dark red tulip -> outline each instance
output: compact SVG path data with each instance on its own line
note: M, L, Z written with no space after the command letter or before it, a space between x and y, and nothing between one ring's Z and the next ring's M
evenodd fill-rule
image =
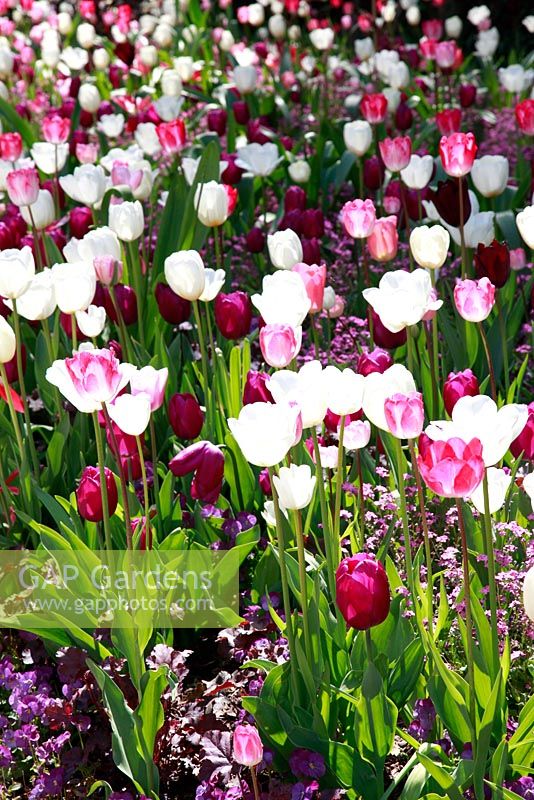
M202 429L204 421L204 415L196 398L191 393L176 393L170 398L168 409L169 421L173 430L178 437L182 439L194 439L198 437Z
M303 251L303 263L308 264L321 264L322 261L320 249L320 241L314 237L309 239L303 239L301 243Z
M473 105L476 100L477 96L477 89L475 85L471 84L461 84L459 91L459 97L462 108L468 108Z
M297 186L291 186L286 191L284 197L284 209L286 213L296 209L303 211L306 209L307 198L305 190L301 187Z
M241 180L244 170L237 166L235 162L237 157L233 154L224 156L223 161L225 161L227 165L221 175L221 181L226 184L235 185Z
M515 459L523 452L523 458L530 461L534 461L534 402L531 402L528 407L528 417L527 422L521 433L511 444L510 449Z
M479 244L474 255L474 260L477 278L487 277L497 288L502 288L506 283L511 272L510 259L510 253L509 249L505 243L499 243L495 238L490 245L486 246L482 243Z
M216 133L221 137L226 133L227 117L226 109L220 108L210 110L207 115L207 125L209 130Z
M246 125L249 121L250 117L250 113L246 101L242 101L238 100L233 103L232 109L236 122L241 125Z
M300 229L301 235L307 239L321 239L324 235L324 216L321 209L308 209L301 212Z
M169 468L176 477L182 477L194 471L194 476L191 485L191 497L206 503L216 503L221 490L224 473L224 456L221 450L210 442L202 441L189 446L176 455L169 464Z
M231 340L236 340L246 335L250 332L250 327L252 319L252 306L250 298L247 293L240 291L236 291L228 294L219 293L215 299L214 304L214 314L217 327L224 337Z
M362 552L342 560L336 572L336 603L349 627L359 630L366 630L382 623L388 615L390 606L390 588L386 572L382 564L373 557Z
M326 429L332 433L336 433L340 423L341 417L328 409L323 421ZM347 423L361 419L364 411L361 410L346 416L346 425Z
M403 102L399 104L395 113L395 124L398 130L403 132L410 129L413 123L413 112L407 103Z
M155 296L159 311L164 320L170 324L178 325L188 320L191 312L191 305L189 301L179 297L166 283L157 283L155 290Z
M443 398L446 411L451 417L454 406L459 399L465 396L476 396L480 394L480 389L478 381L471 369L467 369L457 373L450 372L444 384L443 389Z
M383 164L377 156L372 156L364 161L364 183L367 188L372 191L376 191L383 183L385 176L385 169Z
M257 227L253 227L247 234L245 239L248 252L253 254L263 252L265 245L265 234Z
M248 372L243 394L243 405L246 405L258 402L266 402L273 403L274 400L266 385L269 378L269 374L252 370Z
M374 310L371 310L374 340L375 344L382 348L389 350L395 349L405 344L407 339L406 328L396 333L389 331L383 324L379 317Z
M427 199L433 202L440 216L450 225L454 227L459 227L460 223L460 205L459 201L460 197L459 187L460 181L451 178L445 181L438 181L438 186L437 190L428 190L427 195ZM463 221L465 225L468 220L471 213L471 205L468 191L467 180L461 180L463 200Z
M101 522L104 516L100 478L100 471L98 467L92 466L86 466L83 472L76 493L78 512L83 518L91 522ZM114 514L118 503L118 496L116 483L114 475L110 469L105 466L105 479L107 492L108 510L110 516Z
M76 206L69 211L69 225L71 234L74 238L81 239L89 231L93 221L92 212L89 207L80 206Z
M454 108L456 109L446 109L436 114L436 123L439 131L442 136L448 136L459 131L460 131L462 114L460 109Z
M121 313L125 325L128 326L136 323L138 318L137 299L134 289L128 285L124 284L117 284L114 288L115 302ZM118 323L118 317L115 305L112 301L109 290L105 287L105 299L104 304L106 312L113 322Z
M375 372L383 374L394 363L390 354L386 351L376 346L372 351L366 353L364 352L359 356L357 364L357 372L365 376Z

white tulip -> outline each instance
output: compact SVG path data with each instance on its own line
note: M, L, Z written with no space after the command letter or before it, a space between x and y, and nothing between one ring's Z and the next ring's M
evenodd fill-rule
M494 467L487 468L488 493L489 497L489 513L493 514L500 510L504 504L507 492L512 481L512 477L502 469L498 469ZM485 514L484 493L483 481L482 481L469 498L475 507L481 514Z
M4 317L0 316L0 363L4 364L12 360L16 351L16 339L14 331Z
M46 142L36 142L31 149L31 155L38 169L48 175L54 175L60 172L65 165L69 152L69 144L67 143L57 145Z
M177 97L181 96L183 87L179 71L176 69L167 69L163 71L160 81L161 88L164 95L173 97Z
M51 193L47 190L40 189L38 195L37 201L30 206L24 206L19 209L22 217L29 226L33 227L37 230L43 230L53 223L55 219L55 212L54 201Z
M311 174L311 169L308 163L303 160L296 160L288 166L288 173L292 181L298 184L304 184L309 181Z
M357 58L363 61L370 59L374 54L375 50L373 40L371 37L367 37L360 39L356 39L354 45Z
M342 370L331 365L326 367L323 374L327 389L327 398L328 408L335 414L339 416L347 416L360 410L363 404L364 386L365 379L364 376L356 373L350 368L346 368Z
M213 180L206 183L199 183L196 189L194 201L199 221L204 225L208 227L217 227L224 224L228 216L228 195L224 186L216 181Z
M290 404L295 403L301 412L303 429L315 426L322 422L328 408L327 387L322 366L319 361L315 360L304 364L297 372L285 369L274 373L267 382L267 386L277 404Z
M101 97L97 87L91 84L81 84L78 94L78 100L82 109L92 114L93 114L98 110L101 101Z
M97 129L106 136L110 138L118 138L123 131L125 123L125 117L121 114L106 114L101 116L97 124Z
M345 426L343 440L343 447L348 451L354 451L366 447L370 440L371 428L370 423L366 420L354 420Z
M206 268L204 273L205 283L203 291L198 300L205 302L209 302L213 301L223 287L226 276L225 271L221 269L214 270L210 268Z
M365 377L363 404L363 410L368 419L377 427L385 431L389 430L384 411L384 405L386 400L396 394L402 394L406 395L416 391L415 381L410 371L401 364L394 364L382 373L371 373Z
M364 120L357 120L345 124L343 130L344 143L347 149L358 157L362 157L368 150L371 145L373 137L372 129L369 123Z
M445 29L447 37L451 39L458 39L462 33L463 23L461 18L457 15L454 15L445 19Z
M500 195L506 188L509 176L509 163L507 158L501 155L486 155L474 161L471 172L471 176L476 189L485 197L494 197Z
M29 246L25 246L21 249L7 249L0 252L0 294L3 298L16 299L23 295L30 285L35 273L35 264L32 251Z
M277 146L271 142L262 144L254 143L238 148L237 153L236 165L255 176L267 177L272 173L278 164L282 160L279 156Z
M166 258L164 264L164 270L166 281L175 293L184 299L191 301L199 300L205 288L205 269L203 261L199 253L195 250L175 252Z
M505 68L499 68L498 72L500 83L505 90L511 93L517 94L521 93L529 88L532 82L534 75L534 70L530 69L525 70L521 64L512 64Z
M93 25L87 22L79 23L76 33L76 37L79 45L85 49L89 49L94 46L96 39L96 31Z
M51 270L56 303L62 312L69 314L88 308L94 296L96 288L96 276L93 266L83 262L76 263L55 263Z
M530 249L534 249L534 204L526 207L516 215L516 223L520 234L524 242Z
M94 51L93 56L93 61L94 65L97 69L102 71L107 69L110 63L110 57L106 49L102 48L99 48Z
M278 269L291 270L295 264L302 262L303 256L303 251L301 242L298 236L293 230L288 228L282 231L278 231L273 234L269 234L267 238L269 256L274 267Z
M437 311L443 305L443 301L435 299L429 273L423 269L417 269L412 272L398 270L383 274L378 287L369 288L363 291L364 298L378 315L381 321L389 331L396 333L411 325L418 324L429 311Z
M316 476L311 474L311 468L307 465L301 465L291 464L290 467L281 467L278 476L273 476L274 486L278 495L279 501L284 508L291 510L297 510L305 508L311 501L313 496L316 480Z
M61 176L59 179L60 184L66 194L72 199L78 202L93 206L97 205L101 202L108 187L108 180L104 171L101 165L85 164L75 168L72 175Z
M109 226L115 233L122 242L132 242L138 239L142 236L144 228L144 218L143 207L138 200L133 202L112 203L109 208Z
M430 226L424 225L413 228L410 238L410 248L413 256L417 264L422 267L429 269L438 269L442 267L446 260L450 243L450 236L448 231L440 225L436 225Z
M143 65L149 68L154 68L157 64L159 59L158 52L157 48L153 45L143 45L139 50L139 57Z
M262 294L254 294L251 299L266 324L285 324L290 325L294 328L301 326L311 306L311 302L306 292L301 276L289 270L280 270L275 273L264 277L262 285Z
M161 146L154 123L148 122L146 123L140 123L136 128L134 136L136 142L146 155L150 156L154 156L160 152Z
M139 436L144 433L150 421L151 409L151 403L150 396L145 393L140 393L135 395L129 394L124 394L120 395L114 399L113 403L106 404L109 415L112 420L120 429L123 433L133 436Z
M426 187L430 181L432 176L434 165L434 161L431 155L420 156L412 153L409 164L405 168L401 170L401 177L406 186L411 189L420 190Z
M46 319L54 313L56 306L55 292L53 283L52 272L51 268L46 268L35 275L26 291L17 300L17 310L19 315L30 321L34 321ZM6 305L12 308L12 301L6 301Z
M299 441L299 409L295 406L259 402L246 405L241 410L237 418L228 419L228 426L233 436L248 462L258 467L272 467L281 462L288 452Z
M310 32L310 40L313 46L318 50L322 51L329 50L333 44L335 35L332 28L316 28Z
M89 338L94 338L100 335L105 327L106 317L105 307L97 306L90 304L86 310L76 311L76 320L79 328L83 335Z

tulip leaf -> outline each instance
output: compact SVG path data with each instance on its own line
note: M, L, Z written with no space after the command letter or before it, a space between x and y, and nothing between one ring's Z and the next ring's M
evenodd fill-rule
M20 115L12 104L0 97L0 117L4 119L12 129L20 134L26 146L30 148L37 139L30 125L25 118Z

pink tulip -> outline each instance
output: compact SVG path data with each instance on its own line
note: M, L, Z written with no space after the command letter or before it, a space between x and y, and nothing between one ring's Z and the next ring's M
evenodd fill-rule
M379 93L367 94L363 96L360 105L361 112L367 122L371 124L377 124L384 121L387 111L387 99L383 94Z
M473 133L454 133L447 137L443 136L440 141L439 151L443 167L446 173L450 176L458 178L465 176L471 171L478 147Z
M427 485L434 493L444 497L456 498L469 497L480 484L483 478L485 468L482 453L482 445L479 439L473 438L470 442L466 442L459 438L452 438L447 441L432 441L424 434L419 441L419 455L417 460L420 472Z
M143 178L143 170L132 170L126 162L114 161L111 172L111 179L113 186L125 186L133 191L139 187Z
M164 368L157 370L151 366L146 366L141 369L137 370L130 378L131 395L136 395L142 393L146 394L150 397L151 409L151 413L158 409L163 405L166 386L168 378L168 369Z
M70 119L62 117L58 115L54 115L49 117L45 117L42 122L42 130L44 138L47 142L56 145L63 144L68 140L70 131Z
M424 408L422 395L418 391L413 391L407 394L397 393L386 399L384 405L384 412L387 424L390 431L396 438L403 439L413 439L419 437L423 430L424 418Z
M173 458L169 464L169 468L176 477L183 477L191 472L195 472L191 485L191 497L206 503L215 503L220 495L224 473L224 455L219 448L207 441L200 441L184 449Z
M515 249L510 250L510 266L512 270L517 271L523 269L526 265L526 257L525 250L520 247Z
M7 190L10 201L15 205L20 206L30 206L36 202L39 194L39 179L37 171L32 167L27 169L20 169L9 172L6 179Z
M369 199L364 200L356 199L345 203L342 209L342 221L346 231L351 237L360 239L369 237L374 229L376 218L376 210L373 202Z
M385 165L391 172L399 172L409 164L411 156L411 140L409 136L401 136L394 138L387 138L379 143L380 154Z
M233 742L234 759L237 763L247 767L254 767L262 761L263 757L263 746L260 737L256 728L248 724L246 725L237 725L234 731Z
M266 363L270 366L279 369L283 369L288 366L296 356L300 350L302 338L302 330L300 327L296 328L286 324L272 324L263 326L260 332L260 345L263 357Z
M90 413L100 410L103 403L110 403L126 385L135 369L133 365L126 363L120 363L111 350L107 349L77 351L72 357L64 360L55 360L46 373L46 378L52 385L57 386L66 399L80 411L86 413Z
M93 264L97 278L103 285L108 286L119 282L123 273L123 266L122 261L116 259L112 256L94 256Z
M437 43L435 47L434 57L438 65L442 69L448 69L453 66L456 58L456 42L453 40L448 40Z
M379 218L376 223L371 234L367 240L367 244L371 257L376 260L382 262L391 260L396 256L398 247L397 217L393 215L391 216Z
M324 292L326 277L326 265L319 265L315 264L309 265L302 262L299 262L293 266L292 271L297 272L302 278L308 296L311 302L310 313L316 313L322 310Z
M9 132L0 134L0 159L12 162L17 161L21 156L23 147L22 138L20 134L16 132Z
M185 124L180 118L167 123L160 123L156 128L156 132L162 148L166 154L175 154L180 152L185 145L186 137Z
M96 162L98 155L98 146L92 143L86 144L77 142L75 150L76 156L81 164L93 164Z
M335 297L335 301L333 306L327 310L328 317L331 319L336 319L342 316L344 312L345 308L345 301L340 295L336 294Z
M495 287L486 276L478 280L459 280L454 289L454 299L457 311L463 319L472 322L480 322L486 319L489 315L493 307L495 300Z

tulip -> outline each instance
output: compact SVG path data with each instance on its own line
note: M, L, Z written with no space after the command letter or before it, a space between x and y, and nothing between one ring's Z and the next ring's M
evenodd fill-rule
M343 136L346 149L358 157L362 157L369 149L371 145L373 136L371 127L367 121L362 120L345 123L343 130Z
M411 154L411 140L408 135L403 137L397 137L393 139L387 138L379 143L380 154L386 168L393 172L399 172L407 167L410 162Z
M48 175L55 175L59 173L65 165L69 152L69 148L68 144L55 145L47 142L36 142L31 149L31 155L38 169Z
M4 317L0 316L0 363L4 364L11 361L14 357L16 352L16 339L14 331Z
M326 267L324 264L320 266L316 264L308 265L300 262L293 266L292 271L298 273L303 280L306 291L311 303L310 313L316 313L322 310L326 275Z
M125 201L121 203L112 203L109 208L109 225L111 229L122 242L132 242L140 238L143 232L144 226L144 218L143 207L139 201L131 202Z
M398 244L397 217L395 216L381 217L377 220L367 240L367 244L371 257L376 260L382 262L388 261L394 258L397 254Z
M433 441L423 436L419 442L420 452L417 461L420 472L427 486L435 493L443 497L458 498L469 497L481 483L484 476L484 462L482 456L482 445L479 439L471 437L468 441L455 437L447 440Z
M116 284L121 280L123 272L123 266L122 261L116 259L111 255L107 255L103 256L94 256L93 263L97 279L105 286L110 286Z
M202 441L193 444L178 453L169 463L169 468L176 477L182 477L194 471L194 475L191 485L191 497L205 503L215 503L220 495L224 473L224 456L221 449L206 441Z
M452 412L452 421L442 420L432 422L426 429L427 436L434 440L445 440L452 437L458 437L467 440L475 436L482 444L484 464L488 467L494 465L503 458L513 442L525 428L528 420L528 409L526 405L518 404L509 404L498 409L496 403L485 394L475 396L464 396L457 401Z
M109 349L79 351L70 358L63 360L57 360L46 370L46 378L48 382L57 387L66 399L81 412L88 413L101 410L103 404L111 402L126 385L136 368L132 365L125 363L121 364Z
M271 142L267 142L263 144L254 143L238 148L237 153L236 165L245 171L255 176L264 177L268 177L274 170L280 161L277 146Z
M91 206L98 205L102 200L107 189L108 184L108 180L103 169L100 165L89 164L85 164L75 168L72 175L60 176L59 183L66 194L75 201Z
M381 321L387 329L394 333L419 322L431 311L437 311L444 302L435 298L429 273L422 269L417 269L410 273L400 270L384 274L380 280L378 288L374 287L363 291L364 298L378 315Z
M357 630L367 630L382 623L388 617L390 605L390 589L387 575L382 564L373 557L362 552L342 560L336 572L336 603L348 626Z
M273 266L279 269L290 270L298 263L302 261L303 256L302 245L299 238L295 232L290 229L287 229L273 234L269 234L267 239L269 255Z
M511 269L515 271L519 271L526 266L526 255L524 249L521 247L510 250L510 265Z
M311 176L311 168L307 162L303 160L296 160L288 166L288 173L291 180L298 184L304 184L308 182Z
M373 329L374 343L379 347L388 350L393 350L406 344L407 338L406 328L396 333L391 332L382 322L377 313L371 308L371 318Z
M36 274L26 290L17 300L17 310L20 316L28 320L33 321L46 319L52 315L56 308L56 302L51 269L45 268L44 270Z
M20 211L21 215L25 222L35 230L43 230L53 223L55 219L55 211L53 198L51 194L48 190L39 190L37 201L30 206L21 206Z
M379 93L375 94L367 94L363 96L360 105L361 111L366 121L372 125L380 123L384 121L387 111L387 98L382 94Z
M77 509L81 517L91 522L97 523L102 521L104 516L102 501L102 495L100 479L100 471L98 467L86 466L83 471L76 493ZM114 474L109 468L104 467L109 517L114 514L118 503L118 493Z
M297 210L304 211L306 207L307 199L305 190L300 187L292 186L286 190L284 197L284 209L286 213L293 210Z
M6 186L8 195L11 202L17 206L30 206L36 202L39 194L39 178L36 169L18 169L10 171L6 179Z
M364 388L365 379L363 375L355 373L352 369L348 368L341 370L334 366L327 366L324 371L323 375L326 386L326 397L329 410L340 417L345 416L349 416L361 410L363 402Z
M250 768L255 766L261 762L263 758L263 746L259 735L256 728L250 725L237 725L234 731L233 740L233 751L234 759L237 763Z
M167 284L161 283L157 283L155 290L155 296L159 311L164 320L170 324L179 325L188 320L191 312L191 306L189 301L184 299L178 295Z
M534 205L529 205L516 215L516 223L520 234L527 247L534 250Z
M191 393L177 393L170 398L168 409L169 421L174 432L180 439L195 439L199 436L203 426L204 420L204 415L196 398Z
M265 246L265 234L257 227L253 227L247 234L245 239L248 252L254 254L262 252Z
M219 293L215 299L214 308L215 321L218 329L225 338L232 340L236 340L245 336L249 333L252 319L252 305L249 295L241 291L237 291L229 294Z
M363 448L367 446L370 439L371 427L369 422L367 421L354 420L345 425L343 440L343 447L348 451L355 451Z
M530 98L517 104L515 108L515 115L518 126L524 134L532 136L534 135L534 99ZM7 159L11 161L15 159Z
M89 84L83 84L80 88L78 94L78 100L81 108L91 114L95 114L100 105L101 99L100 94L96 86Z
M478 381L476 377L470 369L457 373L450 372L443 386L443 398L446 411L451 417L455 404L461 397L468 396L476 396L480 394L480 389Z
M501 67L498 71L499 79L502 86L507 92L519 94L529 87L532 82L533 73L532 70L525 70L521 64L510 64L507 68Z
M443 136L440 141L439 146L439 152L443 167L446 173L453 177L459 178L468 174L472 168L477 150L477 145L473 134L454 133L449 136Z
M506 283L511 272L510 259L510 253L506 244L502 244L495 240L488 246L479 244L474 255L474 260L477 278L487 277L496 288L502 288Z
M114 289L114 302L111 297L107 289L105 295L104 304L108 315L115 324L119 324L119 313L122 318L122 320L127 327L136 323L138 319L137 297L133 288L126 284L118 284Z
M461 188L462 194L463 224L466 225L471 214L471 203L466 181L462 181L460 186L460 181L450 179L446 181L438 181L438 187L436 191L428 190L427 197L435 206L441 218L448 224L456 228L460 226L461 221L460 212L460 197L459 193Z
M277 369L283 369L289 365L297 355L300 350L302 339L302 330L300 327L296 328L283 324L264 325L260 331L260 345L262 354L265 361L268 365Z
M477 89L475 85L469 84L461 84L459 91L459 97L462 108L467 108L471 107L476 100L477 96Z
M266 324L287 324L295 328L301 326L311 306L304 284L300 276L290 271L280 270L274 274L265 276L262 285L262 295L256 294L252 296L252 303L258 310Z
M526 573L523 584L523 603L527 617L534 623L534 565ZM525 485L526 478L523 484ZM526 476L530 478L532 476Z
M83 336L90 338L94 338L100 335L104 329L106 318L106 312L104 307L92 305L88 306L87 310L76 312L76 322L79 329Z
M450 236L447 230L439 225L428 226L425 225L414 228L410 235L410 248L415 261L422 267L429 269L438 269L442 267L447 257L450 241Z
M435 59L438 66L444 70L450 69L454 64L456 56L456 42L451 40L445 41L437 42L435 48Z
M359 239L368 238L372 233L374 229L376 221L376 211L372 200L368 199L365 200L357 199L345 203L342 209L341 215L343 224L347 232L352 238Z
M224 284L226 276L226 273L221 269L214 270L210 268L206 268L204 272L204 288L201 295L198 299L203 302L210 302L215 299Z
M278 495L279 501L284 508L290 510L297 510L305 508L311 501L313 496L316 480L316 476L311 474L311 468L307 465L301 465L291 464L290 467L281 467L279 471L279 475L273 477L275 489Z
M180 297L186 300L193 301L199 300L205 287L205 269L203 261L199 253L195 250L175 252L166 258L164 264L165 277L172 290Z
M150 402L150 409L152 413L163 405L166 386L168 378L168 368L163 368L158 370L151 366L147 365L133 373L130 378L130 386L132 395L144 394L148 395Z
M30 247L26 246L21 249L8 249L0 251L0 295L4 298L17 299L28 289L35 274L35 264L32 251Z
M217 227L223 224L229 216L229 212L228 195L224 186L215 181L210 181L206 183L199 183L195 192L195 206L198 217L201 223L208 227Z
M431 179L434 168L434 161L431 155L420 156L416 154L412 154L408 165L401 170L401 177L404 183L408 188L416 190L422 190L427 186Z
M186 143L186 132L184 122L178 118L174 120L158 124L155 130L161 147L164 153L168 155L175 155L181 152Z
M92 223L92 213L90 208L86 207L75 207L69 211L69 227L72 236L79 239L89 232L90 226Z
M333 28L316 28L310 32L310 41L314 47L321 51L325 51L330 49L333 43L335 35Z
M495 213L491 211L487 212L472 213L464 228L464 236L465 246L472 249L476 248L481 243L489 246L495 237L494 224ZM456 244L461 245L461 236L459 230L448 226L449 231Z
M424 421L424 408L422 396L419 392L415 391L408 394L393 394L385 400L384 407L384 412L389 431L397 438L402 439L416 439L422 433Z
M388 432L389 428L385 415L384 409L387 398L397 394L409 395L417 390L411 373L402 364L394 364L382 373L374 372L365 377L363 403L363 410L368 419L377 427Z
M282 403L255 402L244 406L241 410L238 417L229 419L228 424L231 432L247 461L254 465L261 467L271 467L277 465L286 455L290 449L298 441L300 414L300 408Z
M512 442L510 446L510 450L514 458L518 458L521 454L524 459L534 461L534 401L528 405L528 414L527 421L522 431Z
M250 65L245 66L236 66L233 71L233 80L240 94L245 95L250 94L255 90L257 82L257 71L255 67Z
M178 70L174 69L165 69L160 79L161 88L163 95L173 97L179 97L182 93L183 84Z
M320 424L325 417L328 406L327 385L321 363L315 360L306 363L296 372L289 370L282 370L274 374L268 382L268 388L277 404L284 403L295 403L301 411L302 421L302 427L307 428Z
M489 513L494 514L503 507L508 490L513 477L502 469L491 467L486 470L488 487L489 505ZM469 498L479 513L484 514L485 510L484 489L483 484L480 484L475 490Z
M382 186L385 176L385 169L383 164L377 156L372 156L365 161L364 164L363 176L365 185L369 190L376 191Z
M454 290L454 299L456 308L461 317L466 320L472 322L480 322L486 319L491 312L495 301L495 287L486 276L476 281L467 279L457 281Z
M487 155L474 161L471 172L471 176L476 189L485 197L495 197L501 194L506 188L509 176L509 164L508 159L500 155Z
M23 147L22 136L17 132L8 132L0 134L0 157L2 160L9 161L13 163L19 159L22 153Z
M399 131L407 131L413 126L413 112L406 102L400 102L395 113L395 125Z
M390 355L390 354L378 347L369 352L362 352L358 359L357 366L357 372L365 377L375 372L382 373L391 366L393 365L393 360Z
M96 287L96 275L93 267L85 262L54 264L51 271L56 302L61 311L67 314L71 314L81 310L85 310L90 304L94 296Z
M138 394L123 394L118 396L110 403L106 404L109 415L112 420L120 429L124 433L131 436L139 436L144 433L149 424L151 412L151 397L147 393L143 392Z
M243 406L257 402L270 403L274 403L273 397L267 387L270 377L267 373L252 371L248 371L242 398Z

